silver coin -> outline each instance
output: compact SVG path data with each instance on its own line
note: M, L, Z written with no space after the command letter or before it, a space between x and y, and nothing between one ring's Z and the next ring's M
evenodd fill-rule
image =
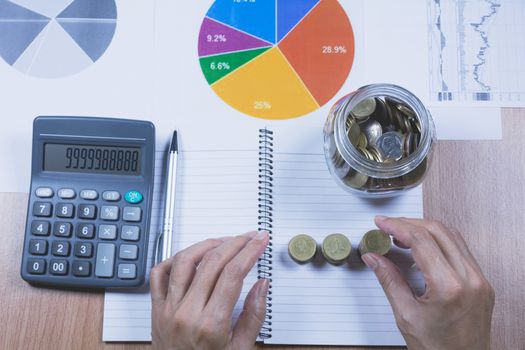
M377 141L377 147L384 159L398 160L402 158L403 154L404 146L403 138L404 138L402 134L398 132L387 132L380 137Z
M368 143L368 145L372 145L371 146L375 145L377 141L382 134L382 127L380 123L374 120L369 120L367 123L362 126L362 131L365 135L367 139Z

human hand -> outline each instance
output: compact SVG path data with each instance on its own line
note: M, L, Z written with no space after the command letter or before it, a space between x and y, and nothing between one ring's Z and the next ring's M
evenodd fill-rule
M416 296L399 270L388 258L371 253L363 255L364 262L373 269L383 288L393 309L397 324L407 343L408 349L421 350L456 350L477 350L490 349L490 336L491 320L494 303L494 290L484 276L479 266L459 233L448 229L439 222L413 219L376 217L376 226L394 237L395 244L403 248L411 248L416 265L422 273L426 283L426 292L421 296Z
M246 298L243 310L236 324L232 327L232 315L234 307L240 295L244 279L265 249L269 240L268 233L251 232L240 236L221 239L209 239L179 252L173 257L154 267L151 273L152 319L152 330L153 348L158 349L251 349L254 345L265 317L266 303L269 281L265 279L259 280L252 288Z

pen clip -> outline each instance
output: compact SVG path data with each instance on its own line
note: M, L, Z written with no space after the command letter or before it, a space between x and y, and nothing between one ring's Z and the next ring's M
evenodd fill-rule
M157 237L155 247L155 265L159 264L161 262L162 258L160 254L159 247L160 247L163 236L163 233L159 233L159 234Z

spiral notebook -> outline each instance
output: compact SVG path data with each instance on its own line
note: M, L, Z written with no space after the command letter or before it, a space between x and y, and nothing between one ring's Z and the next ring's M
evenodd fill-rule
M317 129L300 129L288 130L283 128L272 131L267 129L246 132L222 140L222 144L185 145L180 159L176 201L177 220L174 252L209 237L231 235L255 229L266 230L271 233L271 243L245 281L243 291L233 314L234 321L241 310L247 292L258 278L271 278L271 286L268 298L266 319L258 340L268 344L354 345L404 345L404 341L396 326L390 305L374 275L361 261L356 252L361 236L374 227L373 220L374 215L422 217L423 207L421 188L417 188L397 198L377 201L364 200L348 194L337 186L329 174L322 151L322 133ZM149 292L137 293L106 293L103 341L151 341L151 308ZM333 266L320 259L306 265L298 265L288 257L287 246L290 238L300 233L308 233L320 243L325 236L336 231L346 234L352 242L353 250L348 264ZM423 291L424 283L407 250L394 249L390 255L406 276L411 286L417 291ZM161 192L156 192L155 211L159 223L161 208ZM162 153L158 153L158 174L162 173ZM153 223L151 232L158 232L157 227ZM159 180L156 188L161 189L162 185Z

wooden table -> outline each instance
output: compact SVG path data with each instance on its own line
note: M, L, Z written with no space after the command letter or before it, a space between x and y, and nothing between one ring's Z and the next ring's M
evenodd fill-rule
M424 188L425 217L440 220L462 232L497 293L492 331L493 350L513 349L525 349L525 314L524 310L525 296L525 192L525 110L506 109L503 116L504 141L456 142L440 142L435 153L433 166ZM19 275L27 201L27 194L5 193L0 195L0 221L1 225L0 264L0 349L148 349L150 344L106 344L102 343L103 294L60 291L35 288L22 281ZM285 347L289 349L300 349L300 347Z

